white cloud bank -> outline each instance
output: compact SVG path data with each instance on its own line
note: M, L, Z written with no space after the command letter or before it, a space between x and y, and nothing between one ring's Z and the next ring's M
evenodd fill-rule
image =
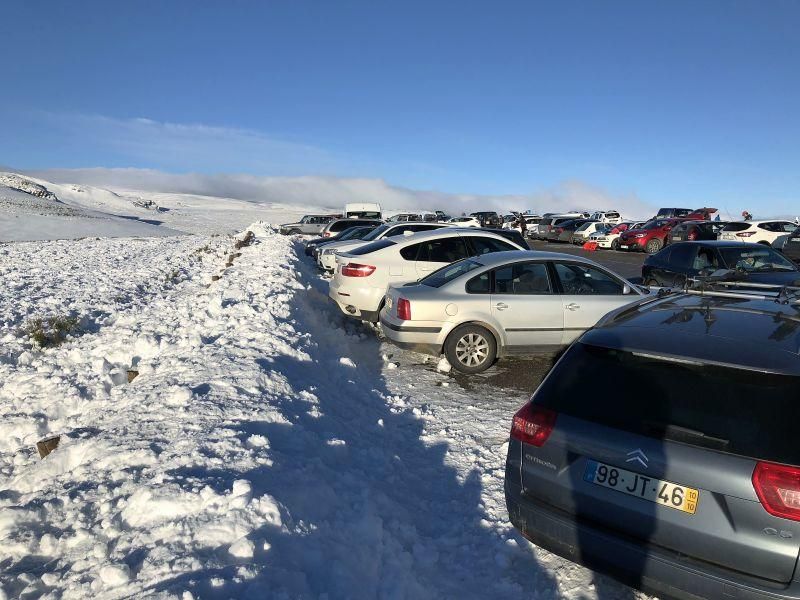
M155 170L127 168L88 168L84 169L55 169L26 171L29 175L58 183L71 183L134 190L198 194L261 202L340 208L347 202L379 202L384 209L439 209L452 214L482 210L496 210L503 213L513 210L533 210L540 213L570 210L616 209L632 219L653 216L656 207L643 201L634 195L615 195L578 181L567 181L553 188L522 195L490 195L460 194L412 189L391 185L382 179L311 176L286 177L258 176L242 174L173 174Z

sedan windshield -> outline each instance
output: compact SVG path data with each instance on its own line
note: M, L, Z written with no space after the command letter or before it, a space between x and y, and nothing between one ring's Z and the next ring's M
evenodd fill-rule
M372 230L368 227L352 227L345 230L338 236L337 240L342 241L352 239L361 239Z
M662 220L652 220L646 223L641 229L646 230L659 228L666 224L666 220L660 219Z
M420 280L420 283L427 286L438 288L464 274L484 266L480 263L472 259L464 259L441 268Z
M761 248L721 248L720 251L727 268L750 272L789 271L797 271L796 267L787 259L771 248L765 246Z
M385 224L376 228L371 232L366 235L363 239L369 241L375 240L382 234L389 229L390 225Z

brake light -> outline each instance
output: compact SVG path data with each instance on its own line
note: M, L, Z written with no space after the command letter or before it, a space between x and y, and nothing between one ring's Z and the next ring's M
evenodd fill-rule
M401 320L411 320L411 311L410 300L403 298L399 298L396 305L397 311L397 318Z
M327 232L323 232L323 237L331 237L331 233L326 231Z
M740 232L735 234L738 237L744 237L746 238L751 236L755 234L757 232Z
M376 270L376 266L353 263L349 263L341 267L341 273L343 276L354 277L366 277L371 275Z
M549 409L541 407L529 402L516 412L513 418L510 436L518 441L540 447L547 441L554 427L556 421L557 413Z
M752 482L758 497L765 510L772 515L800 522L800 468L796 467L764 462L758 462L753 473Z

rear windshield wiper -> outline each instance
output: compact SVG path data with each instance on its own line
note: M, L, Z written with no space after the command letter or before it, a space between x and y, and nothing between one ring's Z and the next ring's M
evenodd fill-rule
M653 422L645 422L645 426L651 435L657 435L663 439L673 441L706 447L710 449L722 450L726 450L730 444L730 440L709 435L701 431L672 424L659 423Z

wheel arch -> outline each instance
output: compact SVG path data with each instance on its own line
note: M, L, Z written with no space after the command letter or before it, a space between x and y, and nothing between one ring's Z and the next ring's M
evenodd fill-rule
M450 331L442 342L441 349L442 353L444 352L444 348L448 340L456 330L463 326L474 325L482 327L490 332L494 338L497 350L497 356L500 357L505 354L505 339L501 334L498 327L484 320L478 319L470 319L459 323L454 327Z

